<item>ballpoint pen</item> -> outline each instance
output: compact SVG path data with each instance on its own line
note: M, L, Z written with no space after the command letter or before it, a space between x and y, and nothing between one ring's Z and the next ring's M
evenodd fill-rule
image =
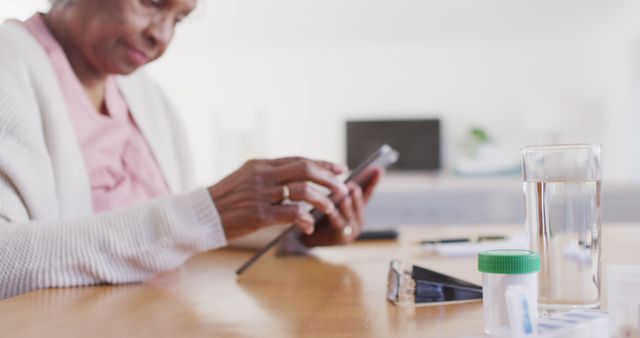
M507 236L499 235L486 235L488 236L467 237L451 238L447 238L431 240L424 240L420 241L420 244L437 244L456 243L460 243L471 242L475 243L479 242L490 241L505 240Z

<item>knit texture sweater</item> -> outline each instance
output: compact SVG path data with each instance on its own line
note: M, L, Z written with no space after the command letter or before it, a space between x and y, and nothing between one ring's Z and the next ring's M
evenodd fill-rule
M0 26L0 299L40 288L140 282L161 271L176 268L194 254L225 246L226 241L219 215L206 188L191 189L192 167L185 135L175 111L159 87L141 71L129 76L118 78L118 86L128 104L132 115L146 139L174 195L131 207L101 214L93 214L89 180L80 149L58 82L45 51L27 30L18 23L7 22Z

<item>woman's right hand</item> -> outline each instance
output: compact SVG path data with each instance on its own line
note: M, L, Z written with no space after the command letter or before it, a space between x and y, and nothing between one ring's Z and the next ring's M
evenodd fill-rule
M335 176L347 171L344 167L330 162L316 161L298 157L268 160L250 160L237 170L208 189L219 213L227 239L233 239L271 225L295 223L304 233L311 234L314 230L314 220L310 213L297 203L293 204L283 204L283 185L288 187L290 201L305 201L338 223L342 216L330 198L312 183L328 188L336 199L341 199L349 194L349 188Z

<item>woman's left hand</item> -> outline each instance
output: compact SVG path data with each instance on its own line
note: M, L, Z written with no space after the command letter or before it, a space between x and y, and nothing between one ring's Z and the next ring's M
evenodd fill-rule
M340 213L335 213L330 217L328 216L318 223L312 235L303 235L301 239L304 244L309 247L318 246L339 245L353 242L360 234L365 221L364 214L366 204L372 195L379 180L383 173L383 169L379 168L371 168L364 172L361 177L366 177L366 182L362 189L357 183L348 183L349 193L338 205Z

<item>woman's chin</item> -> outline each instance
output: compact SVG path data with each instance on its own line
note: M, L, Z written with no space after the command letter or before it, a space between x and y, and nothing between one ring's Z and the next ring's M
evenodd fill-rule
M141 67L137 67L135 68L134 68L123 71L120 72L119 75L129 75L133 73Z
M141 66L127 65L119 65L121 66L115 68L111 73L121 75L129 75L141 68Z

